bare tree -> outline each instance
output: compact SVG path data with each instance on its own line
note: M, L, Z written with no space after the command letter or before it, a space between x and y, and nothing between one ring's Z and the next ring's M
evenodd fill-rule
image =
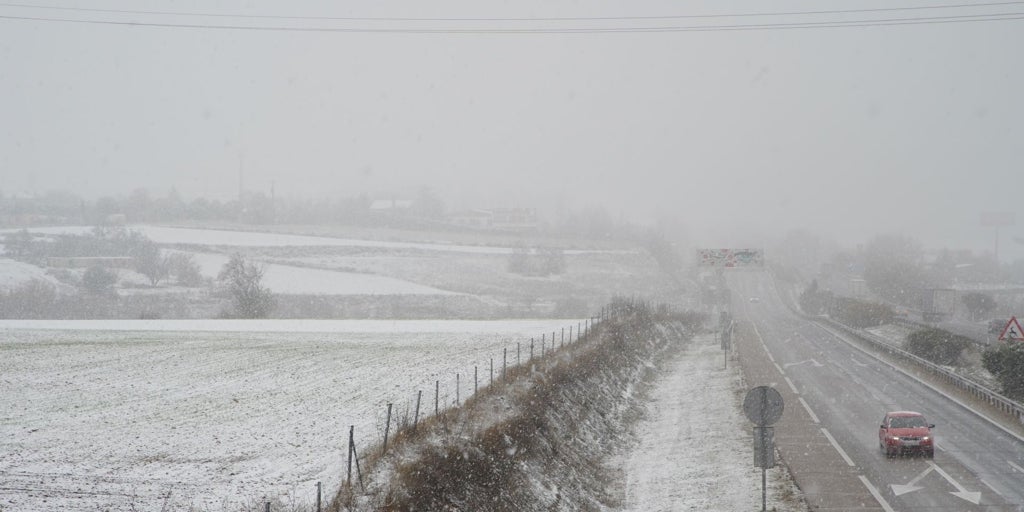
M248 261L239 253L234 253L218 275L218 279L222 282L230 294L234 304L234 316L241 318L263 318L269 315L275 304L272 294L262 283L265 267L257 263Z

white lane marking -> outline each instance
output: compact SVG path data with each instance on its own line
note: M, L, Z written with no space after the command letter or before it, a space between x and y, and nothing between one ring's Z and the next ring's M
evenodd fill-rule
M889 484L896 496L900 496L907 493L922 489L923 487L916 486L917 483L934 470L934 467L928 467L920 474L906 484Z
M798 390L796 388L794 384L789 378L788 376L784 376L785 381L786 381L794 393L798 395L800 394Z
M981 493L978 492L967 491L959 482L955 481L952 477L933 462L929 461L928 464L934 468L941 476L957 489L957 492L952 492L953 495L975 504L979 504Z
M785 373L782 367L781 367L776 363L774 363L775 366L781 375Z
M987 487L994 493L997 495L1002 496L1002 494L997 491L994 487L984 480L979 478L979 481Z
M849 466L854 467L855 465L854 463L833 437L827 430L826 428L821 428L821 430L836 450L841 456L844 460Z
M823 367L824 365L813 359L803 360L805 361L786 363L784 366L787 368L791 366L804 365L802 364L811 363L815 367Z
M819 419L811 409L807 403L802 397L798 396L798 399L808 413L816 424L820 423Z
M773 356L770 352L767 352L767 347L762 341L762 345L764 346L769 359L771 362L775 363L775 360Z
M878 490L870 483L866 477L862 475L858 475L859 478L869 491L882 507L885 512L896 512L887 502L882 496Z
M851 359L853 362L855 364L862 367L867 367L870 365L869 364L861 362L851 355Z
M939 389L926 381L895 364L887 361L852 342L848 341L840 334L835 331L814 321L814 325L827 332L851 347L903 374L924 386L945 397L949 400L978 417L986 421L991 425L1001 430L1013 438L1024 442L1024 437L1018 434L979 411L972 408L963 402Z
M1016 464L1011 461L1007 461L1008 464L1013 468L1019 472L1024 473L1024 467L1022 467Z

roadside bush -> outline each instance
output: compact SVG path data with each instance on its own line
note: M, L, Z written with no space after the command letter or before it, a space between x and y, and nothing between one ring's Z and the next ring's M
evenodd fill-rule
M846 325L857 328L875 327L892 322L894 315L892 309L886 305L844 297L837 297L833 302L831 316Z
M818 315L826 312L833 299L833 295L831 292L820 290L818 286L817 280L812 280L811 284L801 294L798 300L801 308L805 313L812 315Z
M936 364L945 365L958 365L961 353L972 343L970 339L939 329L929 328L914 332L907 337L905 348L911 353Z
M982 361L984 368L996 377L1002 388L1002 393L1008 397L1018 400L1024 399L1024 343L1016 342L1008 342L991 346L982 353Z

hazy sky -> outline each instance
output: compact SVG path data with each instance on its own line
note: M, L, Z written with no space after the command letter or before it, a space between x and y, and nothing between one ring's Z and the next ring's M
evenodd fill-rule
M879 232L911 233L930 247L992 248L994 231L978 224L984 211L1015 212L1020 226L1002 229L1001 251L1024 253L1011 237L1024 235L1022 189L1024 145L1024 20L835 28L599 33L496 33L494 29L738 25L1024 13L1024 2L990 7L751 17L627 19L623 17L842 10L892 6L892 2L576 2L475 0L463 2L157 2L95 1L88 8L271 17L193 16L0 7L0 190L6 194L65 189L90 197L124 194L143 186L159 196L174 186L184 197L235 197L242 167L245 188L294 197L411 194L430 186L450 207L543 206L549 210L601 205L614 215L644 221L665 215L681 218L699 244L756 242L761 233L802 227L852 243ZM376 33L163 27L25 20L17 17L169 24L388 30ZM294 19L274 16L430 18L434 21ZM493 18L547 18L614 17L610 20L502 21ZM408 29L484 29L484 33L402 33ZM439 21L435 18L489 18L475 21ZM944 5L936 0L914 6Z

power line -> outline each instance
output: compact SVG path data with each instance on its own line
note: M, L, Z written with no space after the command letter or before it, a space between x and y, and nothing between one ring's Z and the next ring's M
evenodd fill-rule
M116 14L234 18L247 19L314 20L329 21L380 21L403 22L503 22L560 21L619 21L722 18L851 14L951 9L966 9L1024 4L1024 0L996 2L947 4L897 7L806 11L794 11L729 13L694 15L607 16L603 17L345 17L323 16L272 15L170 11L107 9L79 7L53 6L0 2L0 7L22 8Z
M883 18L836 21L717 25L665 26L583 27L549 28L399 28L263 26L251 25L227 25L101 20L0 15L0 19L31 21L124 26L194 29L338 33L423 34L571 34L626 33L692 32L739 31L861 27L938 24L1002 21L1012 21L1024 19L1024 11L988 14L898 18Z

